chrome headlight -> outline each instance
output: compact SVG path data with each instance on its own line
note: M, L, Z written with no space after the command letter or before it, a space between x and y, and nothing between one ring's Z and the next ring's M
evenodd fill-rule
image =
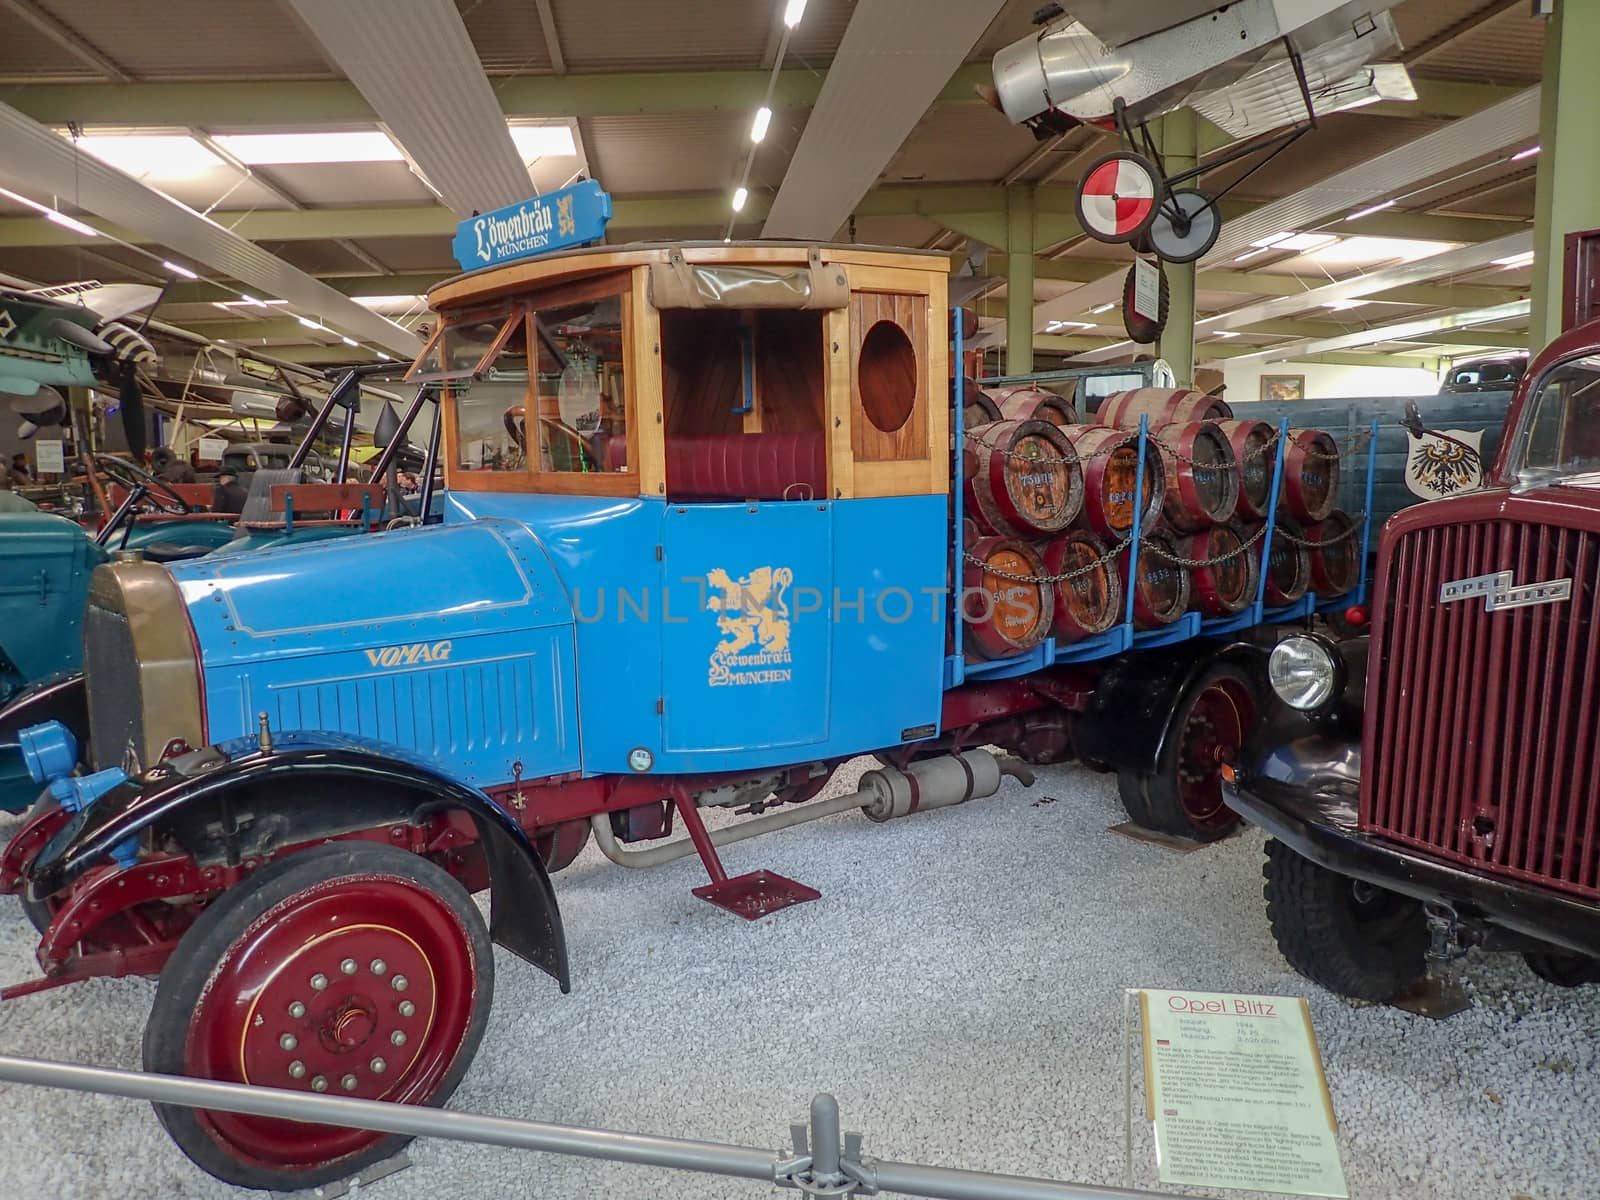
M1337 648L1323 638L1307 635L1293 635L1279 642L1271 652L1268 663L1268 678L1275 692L1284 703L1297 710L1307 712L1320 708L1342 691L1345 668Z

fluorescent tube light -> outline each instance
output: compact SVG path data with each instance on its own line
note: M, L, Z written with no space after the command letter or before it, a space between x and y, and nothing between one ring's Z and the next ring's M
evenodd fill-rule
M194 280L198 278L197 273L183 266L168 260L163 260L162 265L168 270L184 278Z
M1345 221L1353 221L1393 207L1397 204L1396 200L1391 199L1360 210L1346 217Z
M783 17L783 22L787 28L792 29L796 27L802 19L807 5L807 0L788 0Z
M744 208L748 197L748 189L743 186L739 186L733 194L731 204L733 211L738 212Z
M772 116L772 110L764 105L756 111L753 121L750 136L752 143L758 144L762 142L768 130Z

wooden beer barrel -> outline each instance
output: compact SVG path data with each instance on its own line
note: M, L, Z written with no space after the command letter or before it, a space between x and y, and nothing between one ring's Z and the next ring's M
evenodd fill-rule
M1106 426L1080 425L1061 430L1078 451L1084 485L1084 501L1078 523L1112 545L1128 535L1132 527L1138 463L1138 434ZM1141 521L1142 529L1152 529L1158 524L1166 485L1165 473L1158 447L1152 439L1147 442L1144 473L1144 507Z
M1109 562L1103 562L1106 546L1088 530L1074 530L1052 539L1044 548L1042 559L1047 577L1079 572L1072 578L1053 583L1054 613L1051 632L1058 642L1073 642L1105 632L1122 620L1123 592L1120 576Z
M1030 538L1048 535L1068 527L1083 507L1083 475L1073 444L1059 427L1042 420L1012 421L1004 420L975 428L964 449L963 464L969 512L992 533Z
M1141 388L1112 394L1104 399L1094 417L1096 423L1136 429L1141 416L1148 417L1150 426L1230 419L1234 416L1231 409L1219 396L1209 396L1192 389Z
M1168 526L1179 533L1193 533L1231 518L1237 506L1240 487L1238 464L1229 440L1216 423L1206 421L1180 425L1165 425L1151 434L1163 453L1166 483L1163 516Z
M1060 426L1070 426L1080 424L1079 414L1072 402L1051 391L1025 386L1019 386L990 393L991 397L998 405L1003 418L1016 420L1039 419Z
M1053 596L1050 589L1036 580L1045 574L1040 554L1030 545L1019 539L989 535L967 547L967 560L963 563L961 608L964 646L969 656L984 659L1001 658L1028 650L1042 642L1048 634L1053 618ZM1007 576L1031 576L1032 582Z
M1276 458L1275 429L1265 422L1232 419L1215 422L1228 439L1239 464L1239 491L1235 514L1246 521L1258 521L1265 518L1271 497L1272 476Z
M1353 590L1359 581L1361 549L1359 531L1351 517L1341 510L1335 508L1325 520L1306 526L1304 535L1306 541L1313 544L1305 548L1309 556L1310 588L1321 597L1340 596Z
M1002 415L992 396L987 392L972 377L966 377L963 381L963 413L962 417L963 429L969 431L977 426L991 423L1002 419ZM952 381L951 402L953 407L955 398L954 381Z
M1304 537L1304 531L1291 519L1281 514L1277 518L1269 559L1265 568L1264 602L1269 607L1280 607L1300 600L1310 587L1310 558L1306 548L1293 541L1291 537ZM1265 541L1264 537L1251 549L1259 568ZM1253 535L1260 526L1246 526L1246 536Z
M1171 560L1176 556L1174 544L1168 535L1158 532L1145 536L1141 533L1137 569L1137 585L1134 590L1133 613L1135 626L1142 629L1160 628L1177 620L1189 607L1191 584L1188 572ZM1118 558L1120 581L1127 588L1128 554Z
M1311 523L1327 518L1337 503L1341 465L1337 455L1337 446L1330 434L1320 430L1290 428L1285 454L1281 503L1297 521Z
M1236 522L1211 527L1176 542L1179 554L1186 559L1207 561L1207 566L1191 566L1191 606L1209 617L1231 616L1242 611L1254 602L1258 590L1259 566L1254 548L1243 548L1247 536Z

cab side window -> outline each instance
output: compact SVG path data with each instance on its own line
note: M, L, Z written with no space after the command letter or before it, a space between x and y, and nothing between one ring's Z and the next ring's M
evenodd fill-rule
M540 307L534 314L537 365L535 405L527 420L533 446L534 470L547 473L631 473L627 450L626 340L624 334L624 298L620 292L557 307Z

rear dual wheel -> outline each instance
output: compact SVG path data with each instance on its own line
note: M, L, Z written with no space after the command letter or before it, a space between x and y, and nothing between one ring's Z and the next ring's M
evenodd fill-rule
M183 937L162 973L144 1041L144 1068L152 1072L418 1105L443 1105L463 1078L485 1030L493 992L493 950L481 916L465 889L438 865L396 847L358 842L329 844L293 854L265 867L212 903ZM391 1156L410 1139L401 1136L158 1104L155 1114L184 1153L210 1174L228 1183L257 1189L298 1190L333 1182Z

